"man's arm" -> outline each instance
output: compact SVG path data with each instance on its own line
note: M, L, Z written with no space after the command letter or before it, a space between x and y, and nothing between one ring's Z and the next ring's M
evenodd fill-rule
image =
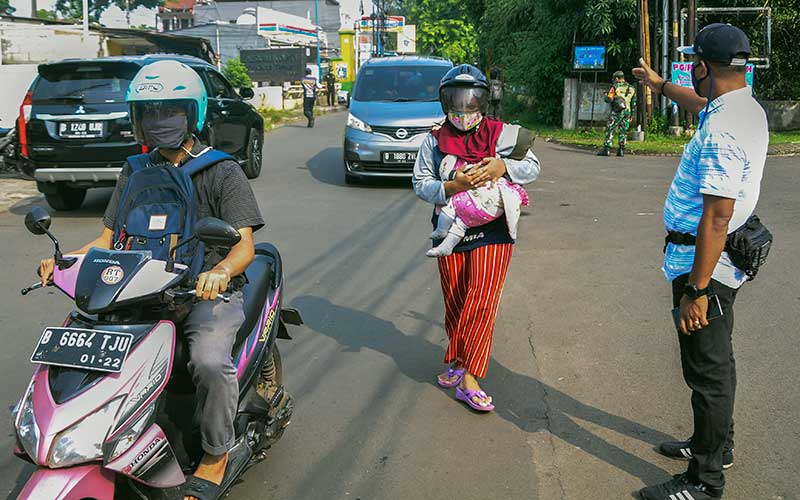
M653 92L657 94L661 93L670 99L678 103L679 106L684 108L696 115L706 106L707 99L699 96L694 90L675 85L662 79L655 71L640 58L639 63L641 67L633 68L633 75L641 82L649 87Z
M725 247L728 231L729 223L733 214L735 199L703 194L703 212L698 227L694 262L688 282L700 289L708 287L714 270ZM681 299L681 331L686 334L691 331L698 329L697 325L704 327L708 325L706 317L708 305L708 300L706 296L693 300L685 296Z
M215 300L219 294L226 291L232 277L242 274L253 260L255 255L254 246L253 231L251 227L245 227L238 230L241 236L241 240L230 251L226 257L209 271L202 273L198 276L196 287L196 296L205 300Z

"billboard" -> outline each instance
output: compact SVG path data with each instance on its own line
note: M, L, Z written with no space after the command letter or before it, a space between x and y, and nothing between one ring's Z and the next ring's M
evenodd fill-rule
M575 46L573 57L573 70L578 71L604 71L606 68L606 46Z
M277 82L295 81L303 78L306 61L305 48L282 48L280 49L246 49L240 51L240 59L247 68L251 79L258 82L270 81Z
M692 62L679 62L673 61L671 65L671 83L683 87L692 88L692 81L691 72L693 64ZM753 64L748 63L746 67L745 79L748 86L752 87L754 80L754 70L755 68Z

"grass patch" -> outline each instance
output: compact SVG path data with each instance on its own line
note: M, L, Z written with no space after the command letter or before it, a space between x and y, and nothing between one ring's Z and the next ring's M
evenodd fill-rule
M268 131L272 129L276 126L296 119L302 115L302 109L282 110L260 108L258 111L264 120L264 130Z

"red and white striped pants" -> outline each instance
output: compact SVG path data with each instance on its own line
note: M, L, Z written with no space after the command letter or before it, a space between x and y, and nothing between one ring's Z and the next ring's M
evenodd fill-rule
M444 359L445 363L460 362L466 367L467 371L477 377L485 377L488 366L495 322L502 291L513 250L513 244L493 244L484 246L465 252L456 252L448 256L439 258L438 262L446 312L445 321L446 331L450 342Z

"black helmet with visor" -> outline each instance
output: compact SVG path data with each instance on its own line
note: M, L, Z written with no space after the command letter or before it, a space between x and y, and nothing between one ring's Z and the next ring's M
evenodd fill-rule
M470 113L479 112L486 114L489 104L489 83L484 74L472 65L464 64L453 68L447 72L440 82L439 95L442 108L445 114L452 112Z

